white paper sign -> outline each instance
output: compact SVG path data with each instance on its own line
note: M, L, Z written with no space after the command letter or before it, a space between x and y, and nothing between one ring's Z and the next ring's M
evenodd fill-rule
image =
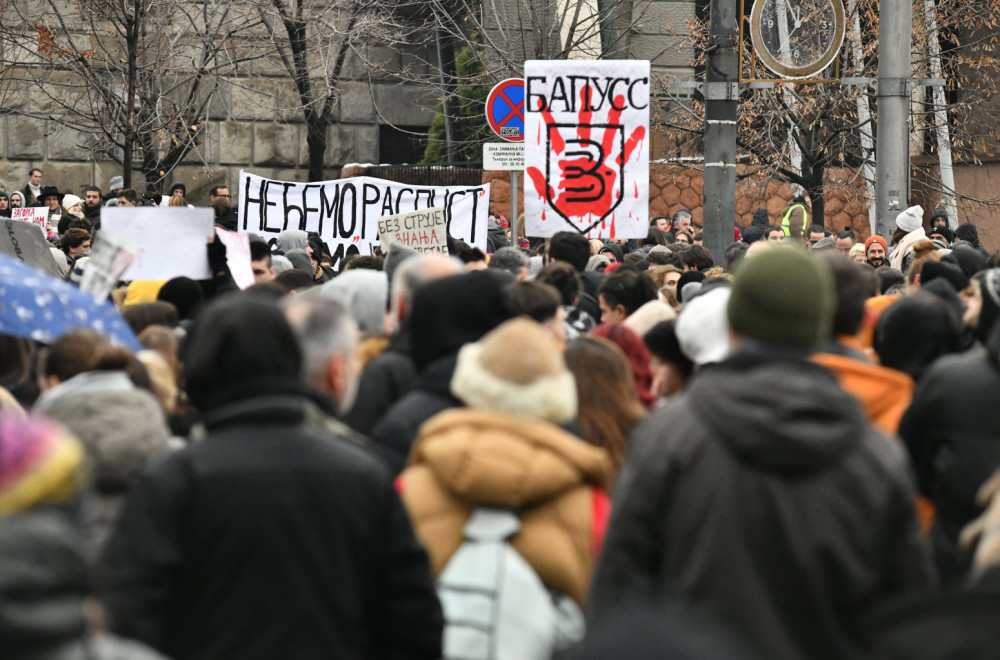
M197 280L211 278L207 257L207 242L213 231L214 213L211 208L158 207L109 207L102 209L101 217L102 231L108 231L136 247L138 255L122 276L126 280L167 280L175 277L184 276Z
M90 293L99 300L105 300L129 266L134 260L138 252L136 247L121 239L106 229L102 229L98 234L83 272L80 286L81 290Z
M234 280L240 289L246 289L255 283L251 260L249 235L226 230L216 226L215 232L227 249L227 264Z
M45 230L46 223L48 219L49 209L46 207L20 207L11 209L11 219L32 222Z
M446 231L447 227L443 208L435 207L380 218L378 222L381 251L386 254L390 245L398 241L421 252L447 253Z
M543 60L525 62L525 169L524 197L527 235L549 237L560 231L576 231L590 238L641 238L648 234L650 66L648 61L622 61Z
M356 254L371 254L379 239L377 222L379 218L404 212L439 206L443 208L449 234L485 251L490 190L489 184L474 186L417 186L368 177L356 177L323 182L304 183L270 180L241 170L240 176L238 213L240 230L274 236L287 229L298 229L317 232L330 248L334 269L341 259Z

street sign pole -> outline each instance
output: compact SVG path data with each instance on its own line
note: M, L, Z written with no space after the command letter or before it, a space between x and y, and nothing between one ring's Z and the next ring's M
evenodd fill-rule
M711 0L709 44L706 49L705 120L704 190L703 215L703 243L717 265L723 262L725 249L732 240L735 215L736 141L737 108L739 93L739 60L736 4L730 0Z
M511 172L511 183L510 190L511 198L510 202L511 206L511 214L510 225L512 229L512 235L511 242L514 247L519 247L518 236L518 203L519 181L519 173L516 169Z

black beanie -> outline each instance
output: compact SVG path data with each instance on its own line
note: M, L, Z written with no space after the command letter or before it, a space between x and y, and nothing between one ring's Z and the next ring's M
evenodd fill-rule
M927 261L920 270L920 276L921 286L931 282L936 279L941 278L948 282L954 289L957 292L964 290L969 284L969 279L958 266L945 262L931 261Z
M257 394L278 392L289 383L298 383L302 364L302 354L296 337L277 305L259 298L236 296L219 300L206 308L196 320L183 347L185 388L192 403L203 412L219 405L243 398L251 393Z
M509 274L501 274L496 268L443 278L426 284L414 294L410 321L411 327L421 329L412 336L413 355L417 369L421 370L433 361L456 352L465 344L476 341L488 332L513 316L509 309L504 288L510 281Z
M662 321L653 326L642 338L650 352L661 360L674 365L680 369L686 378L692 374L695 364L682 352L675 330L675 321Z
M692 282L703 282L705 279L705 275L698 271L689 271L682 273L676 285L676 297L679 303L684 303L683 299L682 292L685 285Z
M962 245L953 248L951 254L947 255L940 260L946 262L952 263L958 266L966 276L970 278L985 268L986 262L986 257L977 249L968 245Z
M203 293L198 283L187 277L174 277L163 285L157 295L157 300L173 304L177 310L179 320L192 319L198 312L203 302Z
M955 237L970 243L974 247L978 248L980 245L977 227L970 223L966 223L959 226L955 231Z
M930 238L936 234L945 238L949 245L954 242L955 237L953 232L948 227L945 226L941 227L934 227L927 231L926 235Z

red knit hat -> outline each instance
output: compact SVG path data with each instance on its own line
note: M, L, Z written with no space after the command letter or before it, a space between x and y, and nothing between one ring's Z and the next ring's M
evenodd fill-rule
M869 247L873 242L877 242L881 244L884 250L888 251L888 246L886 240L881 236L876 234L869 237L865 242L865 254L867 254Z

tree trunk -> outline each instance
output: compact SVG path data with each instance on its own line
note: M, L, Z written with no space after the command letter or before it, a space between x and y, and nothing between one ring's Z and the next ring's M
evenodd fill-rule
M809 175L805 177L806 183L806 187L811 199L811 214L810 223L820 225L826 227L825 216L824 181L825 164L820 158L807 170Z
M308 133L307 137L308 159L308 181L325 181L324 170L324 164L327 145L327 130L330 123L316 119L307 124Z

